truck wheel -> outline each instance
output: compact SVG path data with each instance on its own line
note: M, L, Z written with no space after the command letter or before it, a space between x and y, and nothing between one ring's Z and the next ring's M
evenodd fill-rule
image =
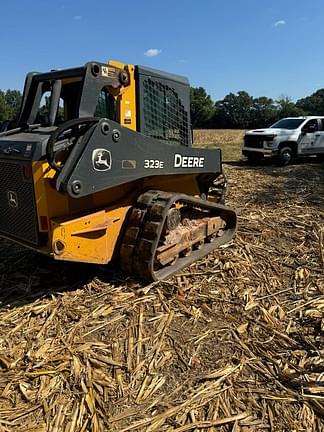
M324 154L317 154L317 158L320 162L324 162Z
M293 158L293 152L291 147L287 146L280 149L278 155L278 163L281 165L286 165L290 164Z

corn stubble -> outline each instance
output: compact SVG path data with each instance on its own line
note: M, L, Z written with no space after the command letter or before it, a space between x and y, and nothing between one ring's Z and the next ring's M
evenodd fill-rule
M242 148L244 134L245 130L225 129L203 129L199 130L193 130L194 147L212 148L219 147L222 151L222 157L224 161L234 160L238 160L242 159L241 146Z
M53 262L2 241L0 332L0 431L30 432L133 431L229 431L233 432L262 431L323 431L324 401L324 239L324 164L311 164L281 168L225 166L230 181L229 204L239 211L239 230L235 240L170 280L144 287L138 282L119 273L107 275L103 269Z

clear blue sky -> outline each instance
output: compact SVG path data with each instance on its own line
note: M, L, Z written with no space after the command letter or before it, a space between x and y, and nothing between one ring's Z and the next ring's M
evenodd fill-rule
M290 96L294 100L308 95L324 85L324 4L323 0L214 0L125 0L119 1L91 0L7 0L1 5L0 32L1 47L0 54L0 89L13 88L22 89L25 75L29 70L44 71L51 69L78 66L90 60L106 61L112 59L148 66L187 76L194 87L203 86L214 100L222 99L227 93L245 90L255 97L263 95L276 98L283 94Z

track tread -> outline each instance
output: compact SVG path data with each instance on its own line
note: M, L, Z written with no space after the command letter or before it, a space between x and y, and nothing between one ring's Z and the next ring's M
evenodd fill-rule
M132 273L141 278L149 281L165 279L173 275L183 268L206 255L221 244L228 242L234 236L236 228L236 215L234 210L219 204L213 203L189 196L181 194L159 191L147 191L139 197L137 202L137 206L133 208L128 221L128 226L122 242L120 256L122 269L128 273ZM183 201L189 206L195 206L204 208L215 213L226 220L228 223L227 236L226 234L211 243L206 242L202 247L183 259L179 259L174 265L166 266L159 270L154 270L154 262L157 249L161 235L169 210L176 201Z

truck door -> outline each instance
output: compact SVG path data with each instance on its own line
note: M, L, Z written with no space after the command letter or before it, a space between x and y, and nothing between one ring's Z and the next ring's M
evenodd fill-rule
M307 155L308 154L315 154L314 149L316 145L316 141L318 138L317 134L319 130L319 123L318 119L312 119L308 121L307 121L303 127L302 126L301 136L299 142L299 153Z
M319 129L316 133L315 131L315 136L314 153L319 154L324 154L324 119L319 119Z

